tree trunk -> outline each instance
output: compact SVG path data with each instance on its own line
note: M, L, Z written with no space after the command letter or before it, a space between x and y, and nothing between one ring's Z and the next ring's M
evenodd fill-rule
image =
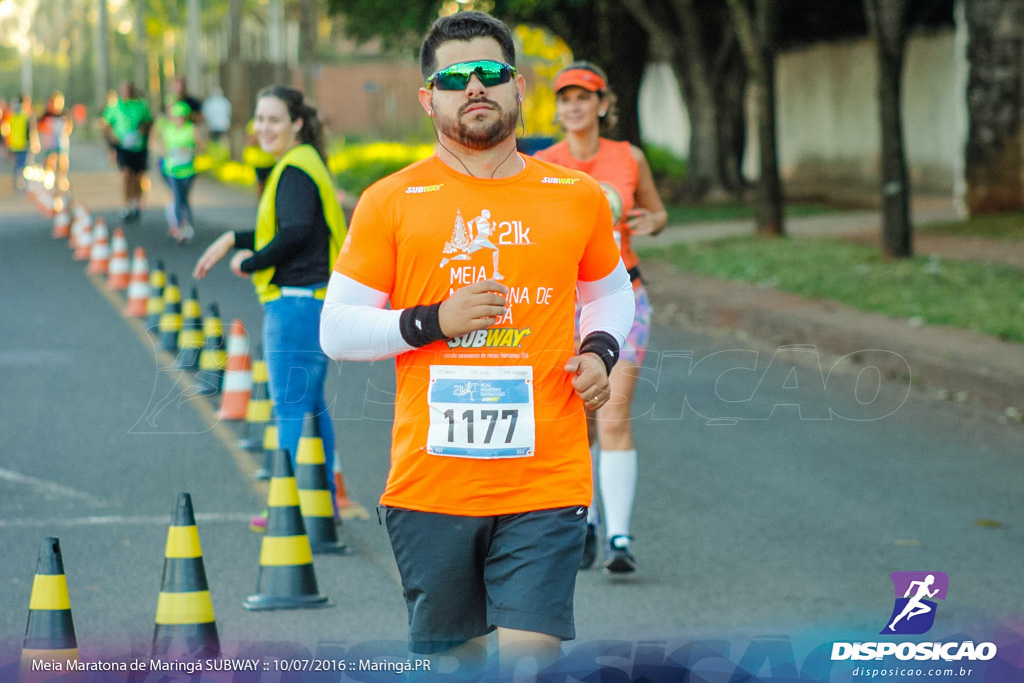
M142 93L149 93L148 78L149 74L147 53L148 39L146 25L146 13L145 0L136 0L135 25L135 37L133 75L135 83Z
M912 235L909 207L910 189L905 157L905 150L902 127L901 98L902 76L906 39L907 0L864 0L869 29L876 43L878 62L878 87L882 158L881 166L882 237L884 255L888 258L907 258L913 256Z
M1024 0L962 0L968 34L967 57L969 68L966 98L968 111L968 134L965 151L965 202L969 215L997 213L1020 209L1024 204L1024 189L1022 185L1022 108L1024 104L1022 85L1024 14Z
M741 0L728 0L740 45L747 60L755 111L759 153L759 172L755 218L757 233L762 235L781 236L784 232L783 194L778 168L775 93L775 66L777 23L777 0L757 0L755 6L757 14L756 19L751 17L746 4Z
M98 5L98 14L95 32L95 45L94 100L99 114L103 111L107 103L107 95L110 89L109 64L108 10L106 0L101 0Z
M245 146L246 128L252 113L251 109L245 65L241 62L241 39L240 32L243 0L228 0L228 43L227 56L221 76L225 94L232 104L231 122L229 141L232 159L240 159Z
M315 88L316 81L314 76L317 44L317 24L315 0L300 0L300 12L299 63L302 81L301 86L307 101L316 103L317 99Z
M623 4L650 36L652 57L669 61L677 78L690 120L691 131L688 168L693 193L699 197L720 198L741 193L743 189L741 168L744 134L744 105L742 94L745 88L746 70L736 54L736 38L727 19L728 13L718 0L670 0L659 2L624 0Z

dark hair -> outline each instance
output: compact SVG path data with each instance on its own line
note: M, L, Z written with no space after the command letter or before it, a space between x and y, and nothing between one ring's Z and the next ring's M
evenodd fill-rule
M490 15L480 11L462 11L448 16L439 18L434 24L424 39L420 51L420 66L424 81L437 70L436 53L438 46L443 43L456 40L469 41L477 37L492 38L498 42L501 48L504 60L510 65L515 66L515 49L511 32L507 25Z
M605 115L599 118L599 131L601 135L607 135L613 131L617 123L617 96L611 88L605 71L593 63L583 60L573 62L573 63L559 71L556 78L566 71L576 69L581 69L589 71L599 76L607 84L605 90L597 91L598 97L608 102L608 108Z
M281 85L271 85L260 90L257 95L257 100L267 97L272 97L280 100L285 104L290 120L294 121L301 118L303 122L297 136L300 142L313 146L323 161L327 163L327 157L323 129L316 109L304 101L303 93L296 89Z

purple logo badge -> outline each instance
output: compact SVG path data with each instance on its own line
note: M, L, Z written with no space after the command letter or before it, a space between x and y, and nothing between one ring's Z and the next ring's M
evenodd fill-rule
M945 600L949 582L948 576L944 572L934 571L930 572L894 572L890 574L895 594L895 602L892 614L887 625L880 633L910 635L923 634L931 628L934 622L937 605L936 600Z

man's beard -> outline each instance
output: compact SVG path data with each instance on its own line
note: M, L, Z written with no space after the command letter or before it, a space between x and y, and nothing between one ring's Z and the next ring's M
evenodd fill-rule
M507 111L501 108L496 102L486 99L472 101L463 106L456 117L437 116L435 119L438 124L439 131L468 149L477 150L489 149L514 134L518 118L518 109ZM475 121L467 124L462 120L463 110L481 103L488 105L500 114L498 118L490 123Z

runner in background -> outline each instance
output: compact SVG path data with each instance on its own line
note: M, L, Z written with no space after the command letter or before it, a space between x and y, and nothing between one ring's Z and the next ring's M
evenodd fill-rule
M565 140L535 154L539 158L586 173L600 182L612 209L616 238L631 279L636 303L636 316L618 363L610 375L612 397L596 414L600 454L595 458L599 491L603 509L606 543L605 571L611 573L635 572L636 562L632 552L630 524L637 480L638 458L632 432L631 409L638 375L644 359L650 331L651 307L639 270L639 260L632 247L632 236L658 234L666 225L667 213L658 195L650 169L642 150L626 142L617 142L604 137L615 125L615 98L601 69L586 62L577 62L558 73L554 85L557 117L566 134ZM587 536L587 547L580 567L592 567L597 557L597 505L591 507ZM590 430L592 450L596 447Z
M70 138L74 125L72 117L65 107L65 96L59 91L55 91L50 97L38 125L41 153L46 172L53 175L55 187L61 190L67 190L69 186L68 179Z
M140 97L134 85L129 81L123 81L119 89L119 97L114 103L107 106L102 115L102 129L107 142L115 151L117 165L123 176L123 187L122 191L125 207L122 214L125 222L139 221L141 215L145 178L148 169L149 153L149 134L153 124L153 118L147 102Z
M561 640L574 638L573 597L593 489L584 404L596 409L608 399L608 377L633 318L634 297L612 233L611 213L597 183L585 175L517 154L515 134L526 81L516 72L513 40L507 25L482 12L462 11L437 20L421 46L421 105L436 127L436 154L376 183L363 193L356 207L351 230L332 274L321 323L321 343L331 358L362 361L396 357L397 387L389 476L381 501L409 612L409 648L414 654L458 657L461 674L476 675L486 662L488 634L495 630L502 681L526 655L542 670L557 659ZM578 287L583 304L581 350L574 351L573 309Z
M36 121L32 108L31 98L26 95L22 95L12 100L0 128L13 162L13 186L16 193L23 193L26 188L24 173L29 154L38 143L37 138Z
M154 143L155 151L160 158L161 172L172 195L171 200L166 209L168 232L171 238L181 244L188 244L194 236L194 221L190 200L191 187L196 176L195 157L201 150L203 142L198 132L198 127L189 120L190 110L187 104L179 100L168 107L168 116L158 123Z

